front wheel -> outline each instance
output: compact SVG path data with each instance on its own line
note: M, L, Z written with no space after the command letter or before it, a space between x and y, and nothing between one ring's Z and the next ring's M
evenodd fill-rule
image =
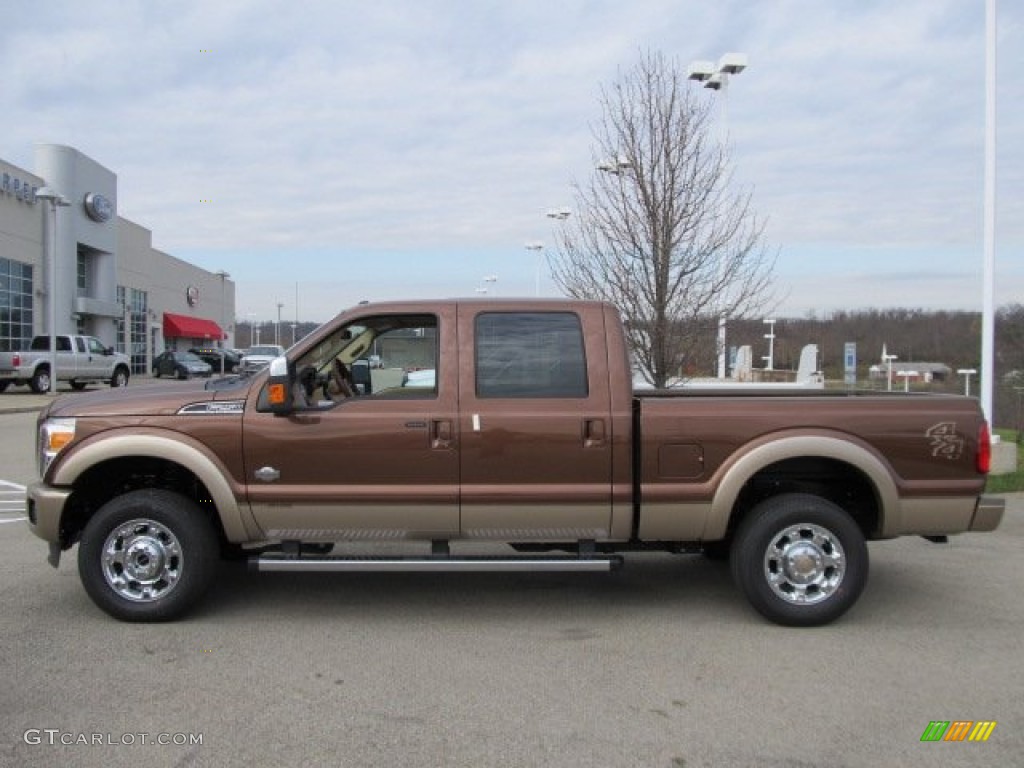
M100 508L84 529L78 552L79 573L84 588L96 605L115 618L129 622L173 620L194 607L211 584L218 561L218 538L211 522L193 501L175 492L143 488L115 498Z
M773 497L757 505L736 531L730 558L733 579L755 609L773 622L790 626L814 626L829 623L843 614L857 601L866 583L868 572L868 554L864 536L855 522L842 508L822 497L794 493Z
M129 377L129 371L123 367L119 367L114 370L110 383L110 387L115 388L125 387L128 385Z

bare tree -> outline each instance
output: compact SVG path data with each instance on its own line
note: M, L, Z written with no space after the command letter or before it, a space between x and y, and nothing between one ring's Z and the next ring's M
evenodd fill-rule
M750 194L732 190L727 148L710 133L710 104L695 97L679 67L659 54L642 54L637 65L600 93L602 119L594 128L594 162L603 172L595 172L585 186L575 185L576 215L559 231L557 251L549 257L554 280L571 297L604 299L617 305L623 314L635 363L649 383L660 386L714 348L718 316L743 317L765 309L769 302L774 257L764 245L764 224L751 211Z

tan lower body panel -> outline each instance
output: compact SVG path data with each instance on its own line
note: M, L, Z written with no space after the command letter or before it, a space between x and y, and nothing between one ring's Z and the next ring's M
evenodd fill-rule
M639 533L639 539L651 541L696 541L701 539L704 533L706 521L711 507L709 503L650 503L641 505Z
M319 505L274 503L270 504L252 504L252 510L266 537L273 539L288 539L310 541L336 541L382 539L450 539L458 536L459 511L457 505L437 504L398 505L362 503L358 505Z
M917 535L937 535L959 533L969 530L975 509L976 499L972 497L962 498L935 498L901 499L901 519L900 530L891 533L898 535L912 534Z
M609 527L611 515L611 504L463 504L462 509L462 537L498 541L543 541L562 542L582 539L605 540L609 538Z

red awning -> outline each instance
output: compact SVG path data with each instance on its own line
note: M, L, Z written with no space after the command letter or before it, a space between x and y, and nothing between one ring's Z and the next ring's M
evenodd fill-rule
M180 315L165 312L163 316L163 334L165 338L177 338L223 340L227 338L217 323L206 319Z

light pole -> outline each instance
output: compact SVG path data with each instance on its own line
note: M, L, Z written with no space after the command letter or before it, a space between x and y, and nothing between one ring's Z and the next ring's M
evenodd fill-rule
M544 245L542 241L530 241L525 244L526 249L535 252L536 256L535 297L540 297L541 261Z
M769 333L765 334L764 337L769 340L769 353L766 359L768 372L773 370L774 356L774 341L776 337L774 331L776 321L773 317L772 319L765 319L763 323L770 326Z
M231 276L226 271L222 270L215 273L221 280L221 305L220 314L222 338L220 346L220 364L221 366L220 373L222 377L226 374L225 365L225 347L227 336L224 328L225 324L225 290L226 280Z
M57 395L57 361L56 338L57 306L56 296L57 288L56 274L57 262L57 208L71 205L69 201L49 186L44 186L36 191L36 198L50 202L51 214L49 228L49 253L48 296L50 368L49 394Z
M965 382L965 396L970 396L970 376L977 374L977 370L972 368L973 369L958 369L956 374L964 376Z
M549 209L546 214L547 217L560 222L564 222L571 214L570 208L565 207L554 209ZM541 265L541 253L538 253L537 258L536 291L536 296L540 297ZM527 248L531 247L528 243ZM541 243L541 248L544 246Z
M984 416L992 427L994 418L993 405L994 375L994 262L995 236L996 162L996 0L986 0L985 113L984 211L984 244L981 379L981 403Z
M887 391L892 391L892 365L893 361L897 360L898 356L895 355L883 354L883 360L887 365L888 372L887 377L888 384L887 385Z
M277 319L277 323L275 329L275 345L280 346L280 336L281 316L281 312L283 307L283 303L277 302L276 306L278 311Z
M705 88L721 92L720 103L721 114L720 121L720 143L723 153L728 142L728 89L730 78L743 72L748 66L747 54L734 52L724 54L719 60L717 67L713 62L704 60L694 61L688 66L687 75L689 80L703 83ZM719 314L717 343L718 357L718 367L717 374L719 379L724 379L726 374L726 335L727 317L724 308ZM720 277L725 265L719 262Z
M897 377L900 377L904 379L904 391L909 393L909 382L911 378L915 378L920 374L914 370L902 370L897 372Z

